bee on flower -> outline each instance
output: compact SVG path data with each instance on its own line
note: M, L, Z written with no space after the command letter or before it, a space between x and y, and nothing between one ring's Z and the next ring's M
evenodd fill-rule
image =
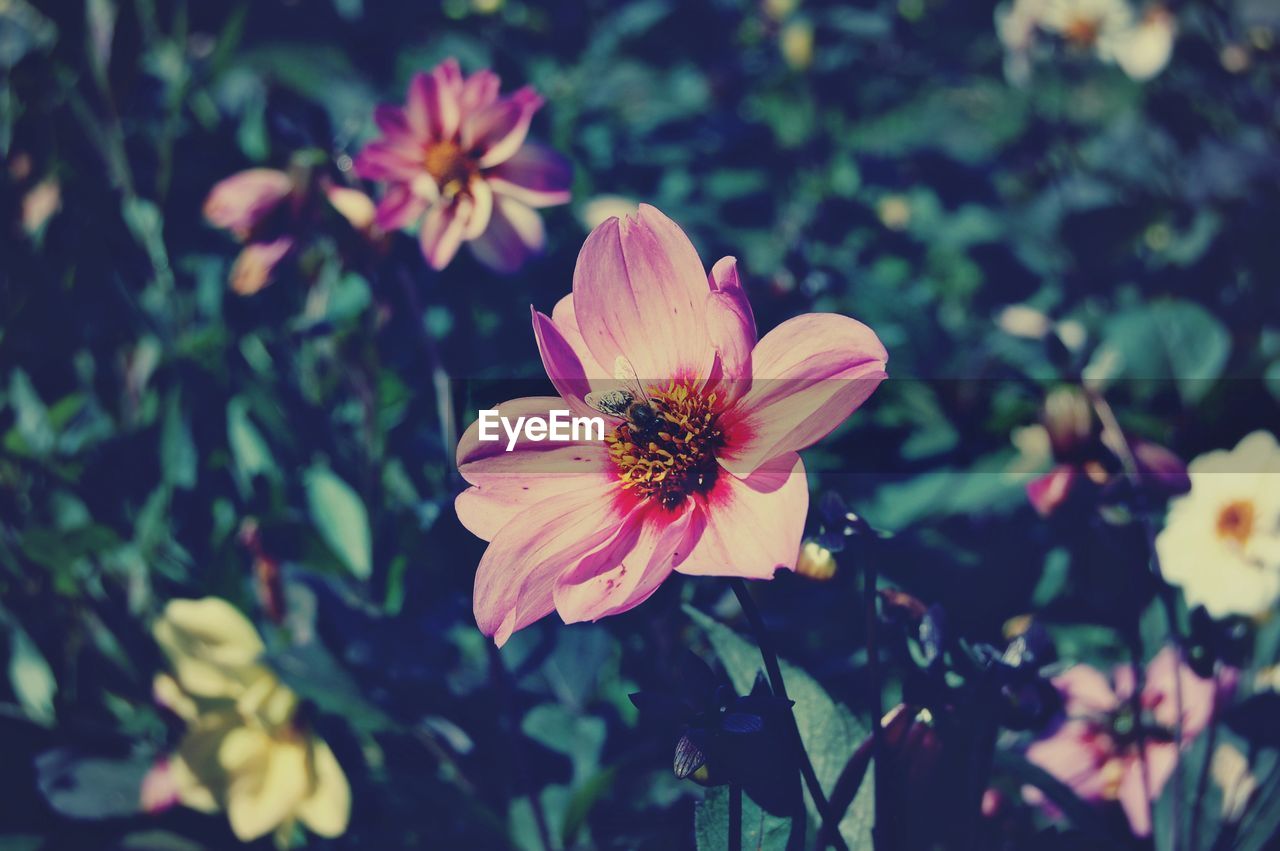
M142 807L152 813L177 804L204 812L225 812L236 837L245 843L273 833L278 847L287 847L298 823L320 836L334 837L346 832L352 800L347 779L329 746L299 717L299 699L263 662L264 644L252 624L225 600L210 598L170 601L152 630L173 671L158 675L153 686L157 700L186 722L187 730L175 752L155 764L142 784Z

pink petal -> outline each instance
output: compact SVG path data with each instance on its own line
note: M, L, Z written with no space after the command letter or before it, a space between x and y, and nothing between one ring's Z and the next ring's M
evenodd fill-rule
M493 187L494 191L515 199L531 207L538 208L567 203L570 199L570 188L572 180L572 170L568 161L551 149L527 142L507 160L485 172L485 177Z
M585 404L584 398L593 389L575 349L564 336L551 318L531 308L535 337L544 367L555 388L576 414L588 416L598 415Z
M811 446L839 425L868 397L885 377L887 353L872 329L852 318L833 314L807 314L786 321L762 338L752 351L753 386L724 417L727 447L720 457L722 465L740 478L749 474L768 459Z
M386 140L377 140L366 145L356 156L353 167L356 175L364 179L378 181L393 181L409 183L419 174L425 173L421 158L414 155L412 151L403 144Z
M756 579L771 579L777 569L793 569L798 556L808 504L808 491L803 462L798 455L791 453L771 460L744 480L721 473L710 493L695 498L706 528L686 559L676 562L675 570L692 575L737 576Z
M1097 800L1103 797L1107 785L1100 769L1112 755L1108 749L1109 740L1099 736L1091 723L1078 720L1068 720L1055 728L1051 735L1033 742L1026 751L1026 759L1069 786L1084 800Z
M1095 668L1084 664L1076 664L1052 679L1052 684L1059 690L1064 702L1064 711L1069 718L1095 718L1114 711L1122 700L1113 690L1106 676Z
M160 813L178 804L180 799L180 791L168 757L162 757L156 760L143 778L140 790L140 804L143 812L150 814Z
M451 94L456 101L460 98L463 91L463 75L458 60L452 56L438 64L432 73L443 89Z
M508 97L480 110L469 116L462 130L462 142L464 150L478 152L478 165L484 169L492 168L504 162L514 155L524 143L534 114L545 101L530 87L524 87Z
M596 360L611 371L620 356L627 360L643 384L673 379L705 379L710 375L715 356L704 318L710 284L692 243L678 226L654 207L641 204L635 217L608 219L591 232L579 254L573 281L574 305L586 343Z
M738 275L736 258L726 257L715 263L710 276L711 292L707 295L706 319L709 336L719 356L725 382L725 392L730 402L750 389L751 373L751 352L757 341L754 316Z
M460 195L451 202L440 202L431 206L424 217L420 233L420 244L424 257L432 268L438 271L444 269L454 257L462 243L466 225L472 209L472 202L468 197Z
M475 177L469 181L467 190L474 205L463 235L463 240L472 240L480 236L489 226L494 205L494 194L487 182L483 178Z
M1128 763L1116 794L1134 834L1139 837L1148 837L1151 832L1151 802L1158 798L1174 770L1177 760L1177 747L1171 743L1150 743L1146 745L1145 770L1143 761L1138 758L1136 752L1126 757Z
M427 74L420 72L414 75L410 85L405 108L406 117L413 133L423 141L451 140L456 135L459 122L459 109L456 92L451 89L438 73Z
M624 530L609 547L584 560L572 571L561 576L557 583L554 594L555 607L565 623L592 621L629 610L648 599L671 573L673 562L682 558L702 532L702 515L689 504L675 514L650 501L637 506L624 522Z
M1181 702L1182 730L1184 741L1194 739L1208 724L1212 718L1219 689L1214 680L1199 677L1193 670L1179 659L1179 651L1174 647L1165 647L1148 663L1142 695L1142 705L1152 712L1157 724L1171 731L1177 725L1179 698Z
M1028 498L1036 512L1043 517L1049 516L1064 503L1078 475L1076 466L1061 463L1045 474L1038 477L1027 484L1026 489Z
M579 326L574 308L572 293L562 297L553 310L552 319L565 341L571 346L579 360L588 378L597 379L614 379L612 368L606 370L594 357L587 346Z
M212 226L233 230L242 238L263 221L293 192L293 180L284 172L272 169L258 168L243 171L219 181L211 190L204 203L203 214Z
M246 244L240 253L231 271L230 284L233 291L240 295L251 295L259 291L271 282L276 267L288 254L294 246L294 240L286 236L270 242L255 242Z
M514 631L530 624L554 610L554 587L560 576L574 569L621 533L623 519L630 506L613 499L619 492L616 483L601 481L596 487L576 489L536 503L518 514L499 531L485 552L477 569L473 603L477 625L501 647Z
M409 185L401 183L390 185L377 207L375 223L383 232L392 232L415 222L422 217L427 207L426 201L413 192Z
M509 274L519 269L527 260L541 251L545 242L545 233L541 219L537 213L528 207L512 199L496 195L487 229L478 237L468 243L477 260L496 271Z
M465 80L460 97L461 113L466 116L485 108L497 100L500 88L500 78L491 71L486 69L475 73Z
M404 110L400 107L387 104L380 104L375 107L374 114L374 121L380 132L387 136L408 136L411 132L409 122Z

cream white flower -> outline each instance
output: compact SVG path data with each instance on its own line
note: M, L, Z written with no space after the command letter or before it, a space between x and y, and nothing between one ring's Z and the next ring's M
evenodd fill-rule
M346 831L351 807L350 789L344 773L328 745L297 720L298 697L260 661L265 648L253 625L226 601L212 597L199 600L171 601L152 630L174 673L158 675L154 687L156 698L187 722L187 731L176 752L155 765L144 784L143 806L152 811L176 802L203 812L226 812L234 834L245 843L274 832L279 846L286 847L297 822L319 835L333 837Z
M1176 19L1165 8L1156 6L1149 9L1137 24L1115 31L1100 39L1098 45L1098 53L1102 59L1115 62L1131 79L1143 81L1153 78L1165 68L1171 57L1176 29Z
M998 10L996 18L997 32L1006 50L1006 72L1014 82L1024 83L1029 79L1032 53L1040 33L1056 37L1074 50L1093 53L1102 61L1116 64L1132 79L1144 81L1156 76L1167 65L1172 53L1176 24L1174 16L1162 6L1152 5L1139 18L1128 0L1014 0Z
M1268 612L1280 597L1280 447L1273 435L1259 430L1247 436L1231 451L1214 451L1196 458L1188 467L1192 491L1173 502L1156 546L1166 580L1181 587L1188 606L1202 605L1215 618L1234 615L1259 616Z

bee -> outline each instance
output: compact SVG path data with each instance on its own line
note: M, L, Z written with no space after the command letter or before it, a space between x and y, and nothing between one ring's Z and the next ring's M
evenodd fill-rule
M636 375L635 370L624 357L619 356L615 363L614 377L625 386L587 394L585 398L587 405L604 414L624 420L629 424L633 435L642 438L654 434L660 423L659 415Z

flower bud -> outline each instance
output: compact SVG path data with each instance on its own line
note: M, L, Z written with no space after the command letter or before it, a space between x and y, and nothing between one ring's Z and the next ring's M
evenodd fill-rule
M794 571L798 574L817 581L828 581L834 576L838 566L834 554L828 549L817 542L812 540L804 542Z
M1064 386L1053 390L1045 400L1042 415L1042 421L1047 431L1055 458L1063 460L1080 451L1093 434L1094 422L1092 407L1083 392L1077 387Z

